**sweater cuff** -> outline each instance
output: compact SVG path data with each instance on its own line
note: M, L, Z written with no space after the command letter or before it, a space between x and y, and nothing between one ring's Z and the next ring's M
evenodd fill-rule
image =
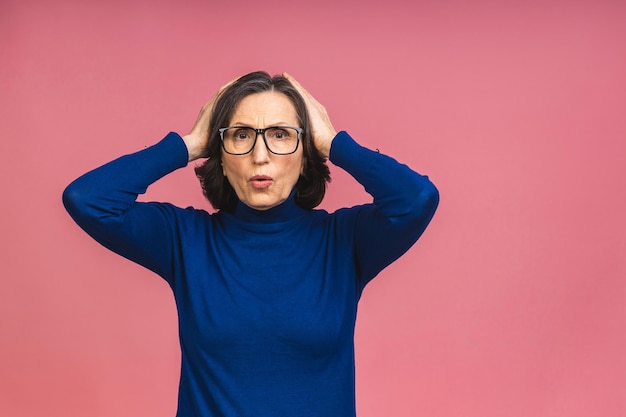
M189 157L187 148L181 136L175 132L170 132L160 141L154 145L155 150L158 150L159 154L171 156L171 170L173 170L187 166Z
M381 154L359 145L346 131L340 131L335 137L331 145L330 155L329 158L331 162L349 172L356 170L362 169L369 166L373 159Z

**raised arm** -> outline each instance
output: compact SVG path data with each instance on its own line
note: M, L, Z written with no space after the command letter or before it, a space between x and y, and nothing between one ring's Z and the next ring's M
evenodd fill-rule
M356 216L354 228L354 241L359 277L362 287L384 268L403 254L414 244L424 231L433 216L439 201L438 191L428 178L417 173L408 167L387 156L360 146L345 131L337 134L324 107L292 77L284 74L304 98L310 115L314 142L320 154L348 172L358 181L373 198L373 204L364 205L356 209Z
M188 155L183 142L178 134L170 133L160 142L139 152L121 157L83 175L71 183L63 192L63 202L69 214L80 227L98 242L115 252L152 270L165 277L169 273L166 260L171 260L171 249L174 238L170 220L174 207L162 204L136 202L137 195L145 193L148 186L163 176L187 164Z
M333 163L350 173L365 189L373 198L373 204L368 204L358 207L354 230L356 256L360 272L359 277L362 287L373 278L384 268L405 253L423 233L433 216L439 201L439 194L437 189L428 177L421 175L392 158L359 145L345 132L340 132L333 142L330 159Z
M190 133L181 138L177 133L170 133L160 142L139 152L121 157L79 177L66 188L63 194L63 202L68 212L80 227L96 240L113 251L146 267L166 278L171 274L171 263L176 245L178 221L176 216L182 216L185 211L169 204L136 202L137 196L146 192L148 186L170 172L185 166L188 162L204 156L208 142L210 116L216 99L230 83L222 87L203 107Z

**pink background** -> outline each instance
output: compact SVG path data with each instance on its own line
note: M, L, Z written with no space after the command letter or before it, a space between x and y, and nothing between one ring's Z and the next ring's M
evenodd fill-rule
M441 190L441 205L432 225L414 248L371 283L362 300L357 331L357 396L359 417L400 416L587 416L622 417L626 414L626 78L626 9L621 2L583 0L542 2L311 1L221 2L197 1L1 1L0 6L0 165L2 182L0 328L0 416L174 416L179 362L175 306L168 286L155 275L101 248L74 225L61 206L61 191L73 178L108 160L156 142L170 130L187 132L201 106L222 83L251 70L289 71L326 106L336 127L347 130L363 144L388 153L431 177ZM147 198L207 208L190 166L164 179L149 191ZM349 176L333 167L334 181L323 207L330 209L367 201L367 196Z

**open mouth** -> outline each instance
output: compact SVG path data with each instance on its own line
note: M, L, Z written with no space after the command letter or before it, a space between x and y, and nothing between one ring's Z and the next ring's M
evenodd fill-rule
M257 176L250 177L249 182L254 188L261 189L269 187L273 182L273 180L271 177L262 175L257 175Z

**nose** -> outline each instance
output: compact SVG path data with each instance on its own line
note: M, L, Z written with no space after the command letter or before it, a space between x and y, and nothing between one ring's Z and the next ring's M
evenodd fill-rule
M269 151L265 142L264 137L262 133L257 132L256 142L255 143L252 152L253 162L256 164L263 164L269 162Z

